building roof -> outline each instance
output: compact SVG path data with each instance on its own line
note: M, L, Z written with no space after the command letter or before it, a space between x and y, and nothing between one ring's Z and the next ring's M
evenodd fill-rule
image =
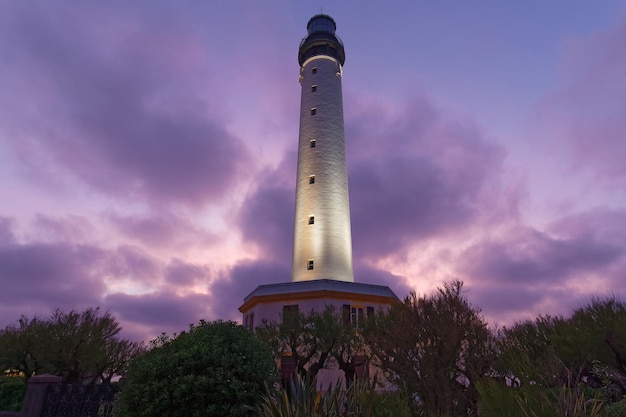
M244 298L244 304L238 308L242 312L249 311L254 305L269 303L279 301L306 299L357 299L361 301L369 301L378 303L389 304L399 301L398 297L393 292L389 287L379 285L350 282L326 279L316 280L263 285L259 286Z
M385 286L370 284L350 282L326 279L317 280L293 282L263 285L259 286L244 298L244 302L256 296L274 295L281 294L310 292L313 291L326 291L343 292L353 294L378 296L398 298L389 287Z

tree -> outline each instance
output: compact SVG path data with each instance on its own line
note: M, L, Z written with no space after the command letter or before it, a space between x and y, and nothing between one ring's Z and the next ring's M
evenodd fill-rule
M344 371L347 385L351 384L354 378L357 367L365 364L364 356L365 350L361 333L344 320L343 316L335 306L329 305L321 311L312 311L307 314L296 312L285 315L280 322L272 322L264 321L256 330L257 334L271 347L276 359L280 359L287 352L294 361L299 375L303 378L314 379L321 369L325 367L329 359L335 359L340 369Z
M15 369L25 373L27 378L37 373L48 373L61 376L65 382L108 382L116 375L123 375L131 359L143 350L142 344L119 338L121 327L115 318L109 312L101 313L98 308L89 308L81 312L73 311L66 313L57 308L47 320L35 316L32 320L25 317L19 318L17 326L11 325L0 331L0 365L5 369Z
M522 404L533 413L542 408L547 408L560 415L582 404L603 402L608 405L618 402L626 393L626 369L623 362L626 357L626 303L613 297L603 299L594 299L588 304L575 310L569 318L544 316L518 323L509 328L503 328L498 337L499 359L494 368L495 374L503 378L502 384L514 385L514 390L502 386L498 391L504 395L494 395L493 382L485 385L482 391L486 394L483 399L485 409L496 403L507 404L512 409Z
M594 368L594 364L602 364L611 375L612 383L619 386L622 395L626 394L626 302L613 297L608 297L603 299L595 298L588 304L575 310L568 322L569 337L576 339L568 344L569 352L563 352L563 356L567 353L571 355L571 359L582 371L587 378L595 378L596 382L600 382Z
M34 374L39 373L45 365L44 358L47 349L49 345L47 333L48 329L47 323L43 320L36 316L32 320L23 315L18 321L16 325L10 325L0 331L0 368L3 370L8 369L22 372L28 378Z
M475 383L490 372L494 356L492 336L484 320L462 293L462 283L458 281L446 285L431 296L418 297L415 293L410 294L400 304L392 306L388 313L380 312L370 321L366 334L366 341L387 379L408 392L418 396L427 415L462 415L468 409L475 410L478 398Z
M626 304L614 297L603 299L594 299L588 304L575 310L569 318L542 316L534 320L517 323L510 328L504 328L500 340L500 348L506 356L518 356L524 352L528 354L542 374L554 374L554 371L545 369L545 362L551 357L558 359L561 368L565 370L565 374L570 374L576 377L575 384L579 380L594 381L600 385L596 368L598 364L604 365L611 373L626 376ZM553 382L556 384L564 384L566 375ZM626 394L626 386L616 380L621 386ZM528 379L524 374L517 372L522 379ZM510 371L516 372L509 363Z
M189 329L174 337L163 335L152 343L151 349L131 362L127 375L121 382L121 390L116 403L115 415L121 417L139 417L166 416L171 417L234 416L249 416L259 400L265 386L275 381L275 363L267 346L247 329L233 322L200 322L197 326L191 325Z

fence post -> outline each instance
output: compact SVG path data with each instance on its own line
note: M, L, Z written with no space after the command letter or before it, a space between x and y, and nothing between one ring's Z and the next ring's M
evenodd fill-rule
M41 415L46 398L49 385L60 384L62 381L62 377L48 374L43 374L34 376L29 379L26 393L22 405L21 411L19 415L21 417L40 417Z

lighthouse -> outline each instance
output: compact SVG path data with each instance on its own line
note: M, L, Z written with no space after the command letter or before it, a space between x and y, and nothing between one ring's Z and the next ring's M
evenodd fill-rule
M300 120L296 182L295 215L291 281L287 282L260 285L245 297L239 309L243 317L243 325L253 329L264 321L279 322L286 316L295 312L323 311L328 305L342 312L344 321L357 329L362 326L366 318L377 310L386 309L400 300L387 286L355 282L353 270L351 229L346 162L342 93L341 85L345 55L344 45L336 33L336 23L329 15L320 14L312 17L307 24L307 32L298 49L299 77L301 92Z
M353 282L352 247L344 130L342 91L342 69L345 59L344 45L336 34L336 23L329 15L320 14L311 18L307 25L307 35L301 42L298 53L300 71L301 99L293 250L292 265L292 282L326 279Z

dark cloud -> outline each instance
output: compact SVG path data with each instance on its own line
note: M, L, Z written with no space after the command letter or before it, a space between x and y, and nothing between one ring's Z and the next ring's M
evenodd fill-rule
M412 289L407 281L405 277L395 275L387 271L370 267L360 263L355 266L355 282L388 286L395 294L401 300L410 293Z
M0 304L5 308L11 308L14 316L35 312L47 312L55 307L96 306L105 287L98 272L106 258L106 252L92 246L63 244L45 244L33 243L31 244L16 244L0 247Z
M485 221L494 217L515 215L515 207L510 207L503 194L499 194L502 188L497 181L503 158L502 150L485 138L477 128L470 123L463 123L447 120L430 102L417 98L397 114L380 106L359 107L347 118L346 135L350 151L354 150L348 161L354 249L356 257L382 256L399 252L412 243L469 227L479 221Z
M155 336L163 332L171 334L187 330L189 324L197 323L201 319L207 319L209 301L205 295L197 294L182 296L174 294L170 291L138 295L119 293L107 295L104 300L104 304L114 313L117 318L133 326L138 324L150 329L150 333Z
M242 315L236 310L243 302L245 296L252 292L257 286L261 285L291 281L290 258L277 261L265 260L243 261L237 264L228 272L228 276L213 282L210 286L209 290L211 294L211 309L215 317L240 320Z
M132 239L137 242L150 247L175 247L179 250L188 246L193 243L201 242L206 245L217 242L217 236L202 230L192 219L165 212L157 212L140 215L123 215L113 214L108 216L108 219L117 231L122 235Z
M96 190L117 196L140 197L169 202L200 203L220 197L232 186L245 165L249 162L246 149L241 141L228 132L220 118L220 99L197 87L208 83L198 74L209 73L211 65L220 65L204 55L203 43L193 32L183 32L145 20L130 21L118 10L86 5L75 7L56 5L52 9L44 6L6 8L9 15L4 18L0 51L8 58L2 80L15 100L1 103L6 131L21 132L11 141L30 168L37 171L43 159L48 157ZM35 105L37 112L28 112ZM108 33L100 31L107 26Z
M178 259L173 259L167 266L164 272L166 283L170 285L179 286L190 286L194 284L199 284L208 282L210 277L210 272L206 266L191 263Z
M36 232L36 237L37 241L60 242L79 242L84 240L85 238L93 236L94 230L89 220L85 217L74 215L68 215L64 217L54 217L40 213L35 215L31 225Z
M136 283L148 284L155 285L161 282L163 264L149 253L136 246L128 245L121 245L114 250L110 251L104 272L113 279L130 279Z
M547 231L569 239L586 240L592 242L603 242L620 247L626 246L626 217L626 209L596 208L588 211L572 214L557 219L547 226Z
M13 220L9 218L5 217L0 217L0 247L11 244L16 243L16 239L12 229L13 225Z
M508 235L505 239L494 241L488 241L472 246L464 255L463 270L484 282L514 283L522 282L526 285L535 285L545 282L549 282L553 285L567 280L576 274L596 271L619 258L624 253L624 249L604 242L596 242L583 239L564 239L531 229L525 229L515 234Z
M468 280L479 306L494 317L532 311L538 314L553 313L545 310L560 306L558 313L563 313L563 306L573 307L575 303L580 303L591 294L605 295L612 292L621 297L626 296L623 290L623 280L626 275L626 240L622 239L626 232L626 211L593 210L558 219L544 231L527 228L520 228L510 231L498 239L492 238L473 245L463 252L456 267L460 274Z
M468 296L476 305L491 312L512 312L519 313L531 310L547 296L551 295L553 292L543 288L535 288L528 286L505 287L501 286L473 286L468 292ZM498 314L494 313L493 319L498 320Z
M262 251L264 258L269 259L286 261L290 262L292 253L293 241L293 228L295 200L296 154L292 152L287 152L280 165L275 169L269 169L259 175L258 187L249 194L242 204L238 217L238 224L246 241L254 244Z

